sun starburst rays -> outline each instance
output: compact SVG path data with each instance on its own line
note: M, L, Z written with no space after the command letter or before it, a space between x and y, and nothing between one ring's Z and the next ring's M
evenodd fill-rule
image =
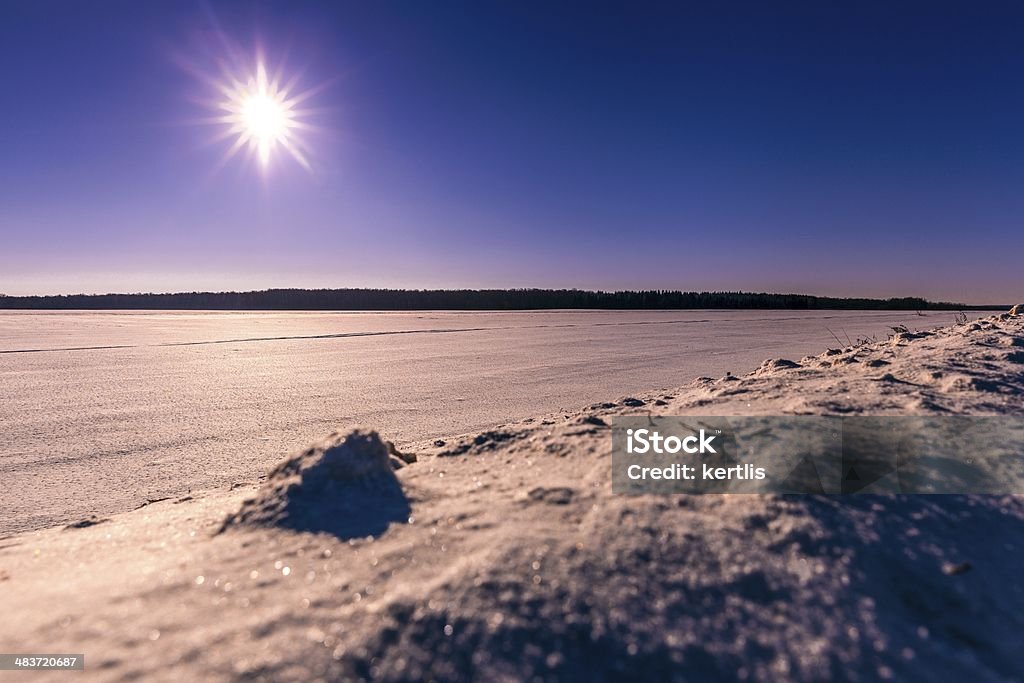
M308 147L301 133L312 130L313 126L303 120L310 112L298 106L315 93L315 89L295 94L291 93L298 80L294 78L282 86L280 72L270 77L262 60L257 60L255 72L243 80L229 75L215 85L219 97L214 106L221 113L210 121L224 127L218 139L232 139L222 161L226 162L244 150L257 159L261 167L266 170L277 152L285 152L302 167L309 170Z

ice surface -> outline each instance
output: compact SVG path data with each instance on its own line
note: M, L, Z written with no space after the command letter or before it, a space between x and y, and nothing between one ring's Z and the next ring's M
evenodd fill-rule
M681 385L697 376L748 372L767 357L799 358L837 344L835 338L882 337L896 324L920 329L952 322L954 313L787 311L638 311L432 312L370 313L98 312L5 311L0 313L0 486L0 533L40 528L129 510L152 500L254 480L282 457L334 431L360 424L373 426L399 443L444 437L563 408L572 409L613 396Z

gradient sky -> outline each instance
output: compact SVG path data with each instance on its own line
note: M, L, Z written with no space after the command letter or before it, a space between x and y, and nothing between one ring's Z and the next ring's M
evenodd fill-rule
M876 296L916 295L972 303L1013 303L1024 298L1024 5L1014 2L774 2L574 3L322 2L240 3L11 0L0 4L0 291L8 294L249 289L283 286L514 287L737 289ZM278 153L266 169L241 155L219 164L231 141L213 141L219 128L196 123L211 114L215 91L199 77L224 63L240 75L253 71L257 52L304 88L323 86L307 103L320 130L305 134L314 151L311 172Z

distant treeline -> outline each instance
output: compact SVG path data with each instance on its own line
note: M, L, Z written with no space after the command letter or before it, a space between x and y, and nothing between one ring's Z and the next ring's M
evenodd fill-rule
M804 310L827 309L866 310L958 310L966 307L961 304L929 301L913 297L883 299L819 297L810 295L734 292L689 292L662 290L604 292L567 289L416 290L371 289L273 289L247 292L210 292L37 296L0 296L0 309L94 309L235 310L516 310L543 309L783 309ZM990 306L993 310L1003 307Z

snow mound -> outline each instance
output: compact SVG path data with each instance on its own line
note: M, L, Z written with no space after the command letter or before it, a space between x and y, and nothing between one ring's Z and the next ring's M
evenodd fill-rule
M355 429L346 433L337 433L287 459L274 468L255 497L245 501L237 512L227 516L221 531L240 526L278 526L303 531L331 533L342 538L353 538L380 535L393 522L404 522L409 518L410 506L393 471L392 456L394 448L374 431Z
M771 374L783 370L802 368L802 364L783 358L765 360L753 374L760 375Z

